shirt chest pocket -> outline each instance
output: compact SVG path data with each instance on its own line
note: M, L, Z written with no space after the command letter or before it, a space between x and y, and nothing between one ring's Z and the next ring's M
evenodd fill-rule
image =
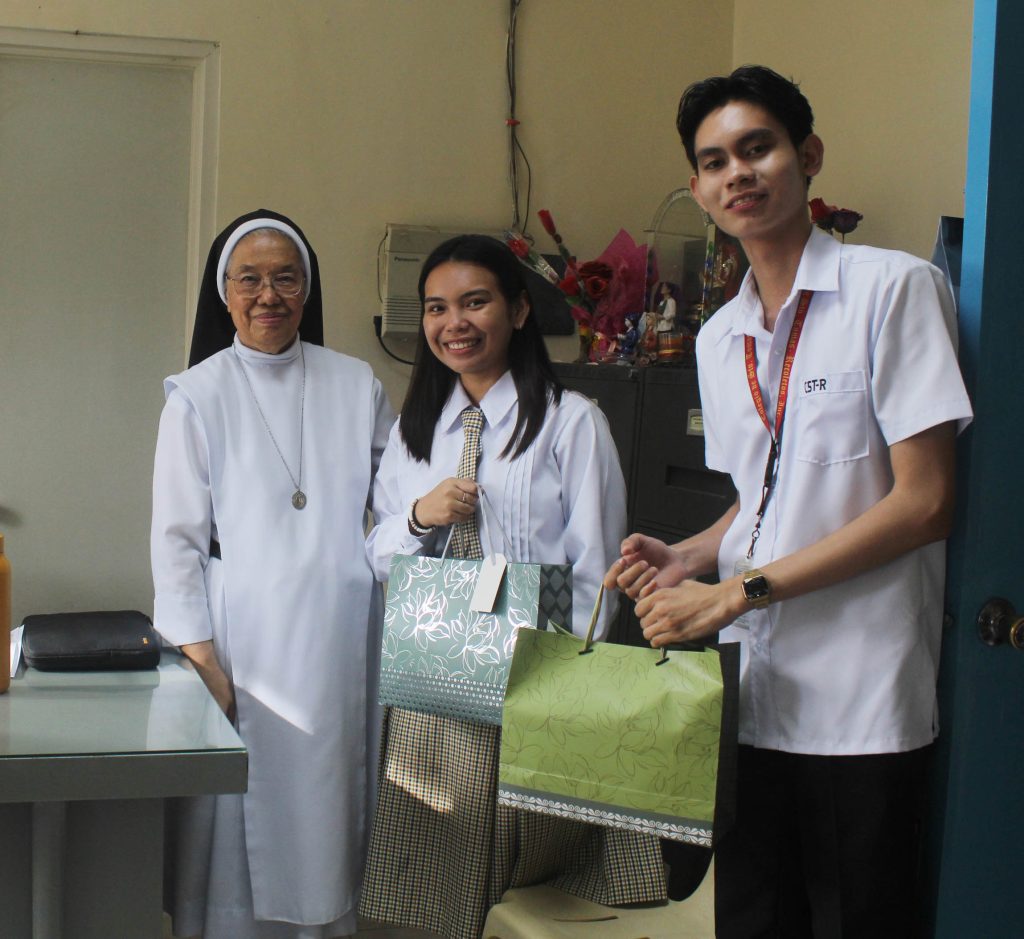
M797 458L802 461L825 465L859 459L869 455L869 394L866 370L825 373L819 376L803 378L798 388L799 417L792 430L796 439L794 443Z

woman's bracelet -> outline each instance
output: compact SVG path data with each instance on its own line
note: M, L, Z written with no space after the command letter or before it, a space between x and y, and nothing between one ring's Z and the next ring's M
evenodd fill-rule
M416 518L415 509L419 499L414 499L411 504L408 516L408 526L410 533L420 538L433 532L436 526L423 527Z

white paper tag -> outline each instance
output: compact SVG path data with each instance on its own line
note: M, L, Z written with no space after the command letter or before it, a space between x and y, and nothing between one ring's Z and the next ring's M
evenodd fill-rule
M19 626L10 632L10 676L12 679L16 675L20 661L22 642L23 626Z
M737 575L742 575L753 569L753 564L751 560L744 557L737 561L734 567L734 573ZM744 629L749 630L751 625L750 620L750 611L741 615L731 625Z
M507 565L507 560L505 556L499 553L483 559L470 605L470 611L489 613L493 611L497 596Z

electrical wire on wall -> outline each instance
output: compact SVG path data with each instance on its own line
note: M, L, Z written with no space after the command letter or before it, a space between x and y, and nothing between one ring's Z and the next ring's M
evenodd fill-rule
M532 168L518 137L519 120L516 115L517 95L515 62L516 56L516 35L518 11L523 0L509 0L509 13L506 49L506 75L508 94L508 111L505 123L508 130L508 170L512 204L512 217L510 227L531 242L534 238L527 232L532 191ZM373 320L376 337L381 347L388 356L404 364L414 364L391 351L385 343L382 333L382 315L376 315ZM383 304L381 293L381 255L384 242L383 237L378 247L378 297ZM525 172L525 201L521 190L520 174L521 165Z
M516 72L515 68L516 34L518 8L523 0L509 0L509 21L506 50L506 70L509 105L506 123L508 130L508 168L512 199L512 219L510 227L519 232L532 241L527 232L532 184L532 171L525 152L518 139L518 128L520 123L516 116ZM526 178L525 209L520 212L520 159L525 168Z

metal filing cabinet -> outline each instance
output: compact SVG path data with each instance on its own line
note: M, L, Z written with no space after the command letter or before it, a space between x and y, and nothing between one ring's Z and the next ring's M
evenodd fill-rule
M718 519L734 503L735 491L728 476L707 470L704 463L704 445L696 369L692 367L640 367L556 363L555 368L563 384L592 398L607 416L619 455L627 487L627 531L638 531L674 543L701 531ZM612 639L624 643L645 644L630 602L624 602Z
M599 406L608 419L613 439L617 449L628 493L632 492L631 482L639 428L639 417L642 398L644 370L625 366L554 363L555 371L565 386L586 396Z

